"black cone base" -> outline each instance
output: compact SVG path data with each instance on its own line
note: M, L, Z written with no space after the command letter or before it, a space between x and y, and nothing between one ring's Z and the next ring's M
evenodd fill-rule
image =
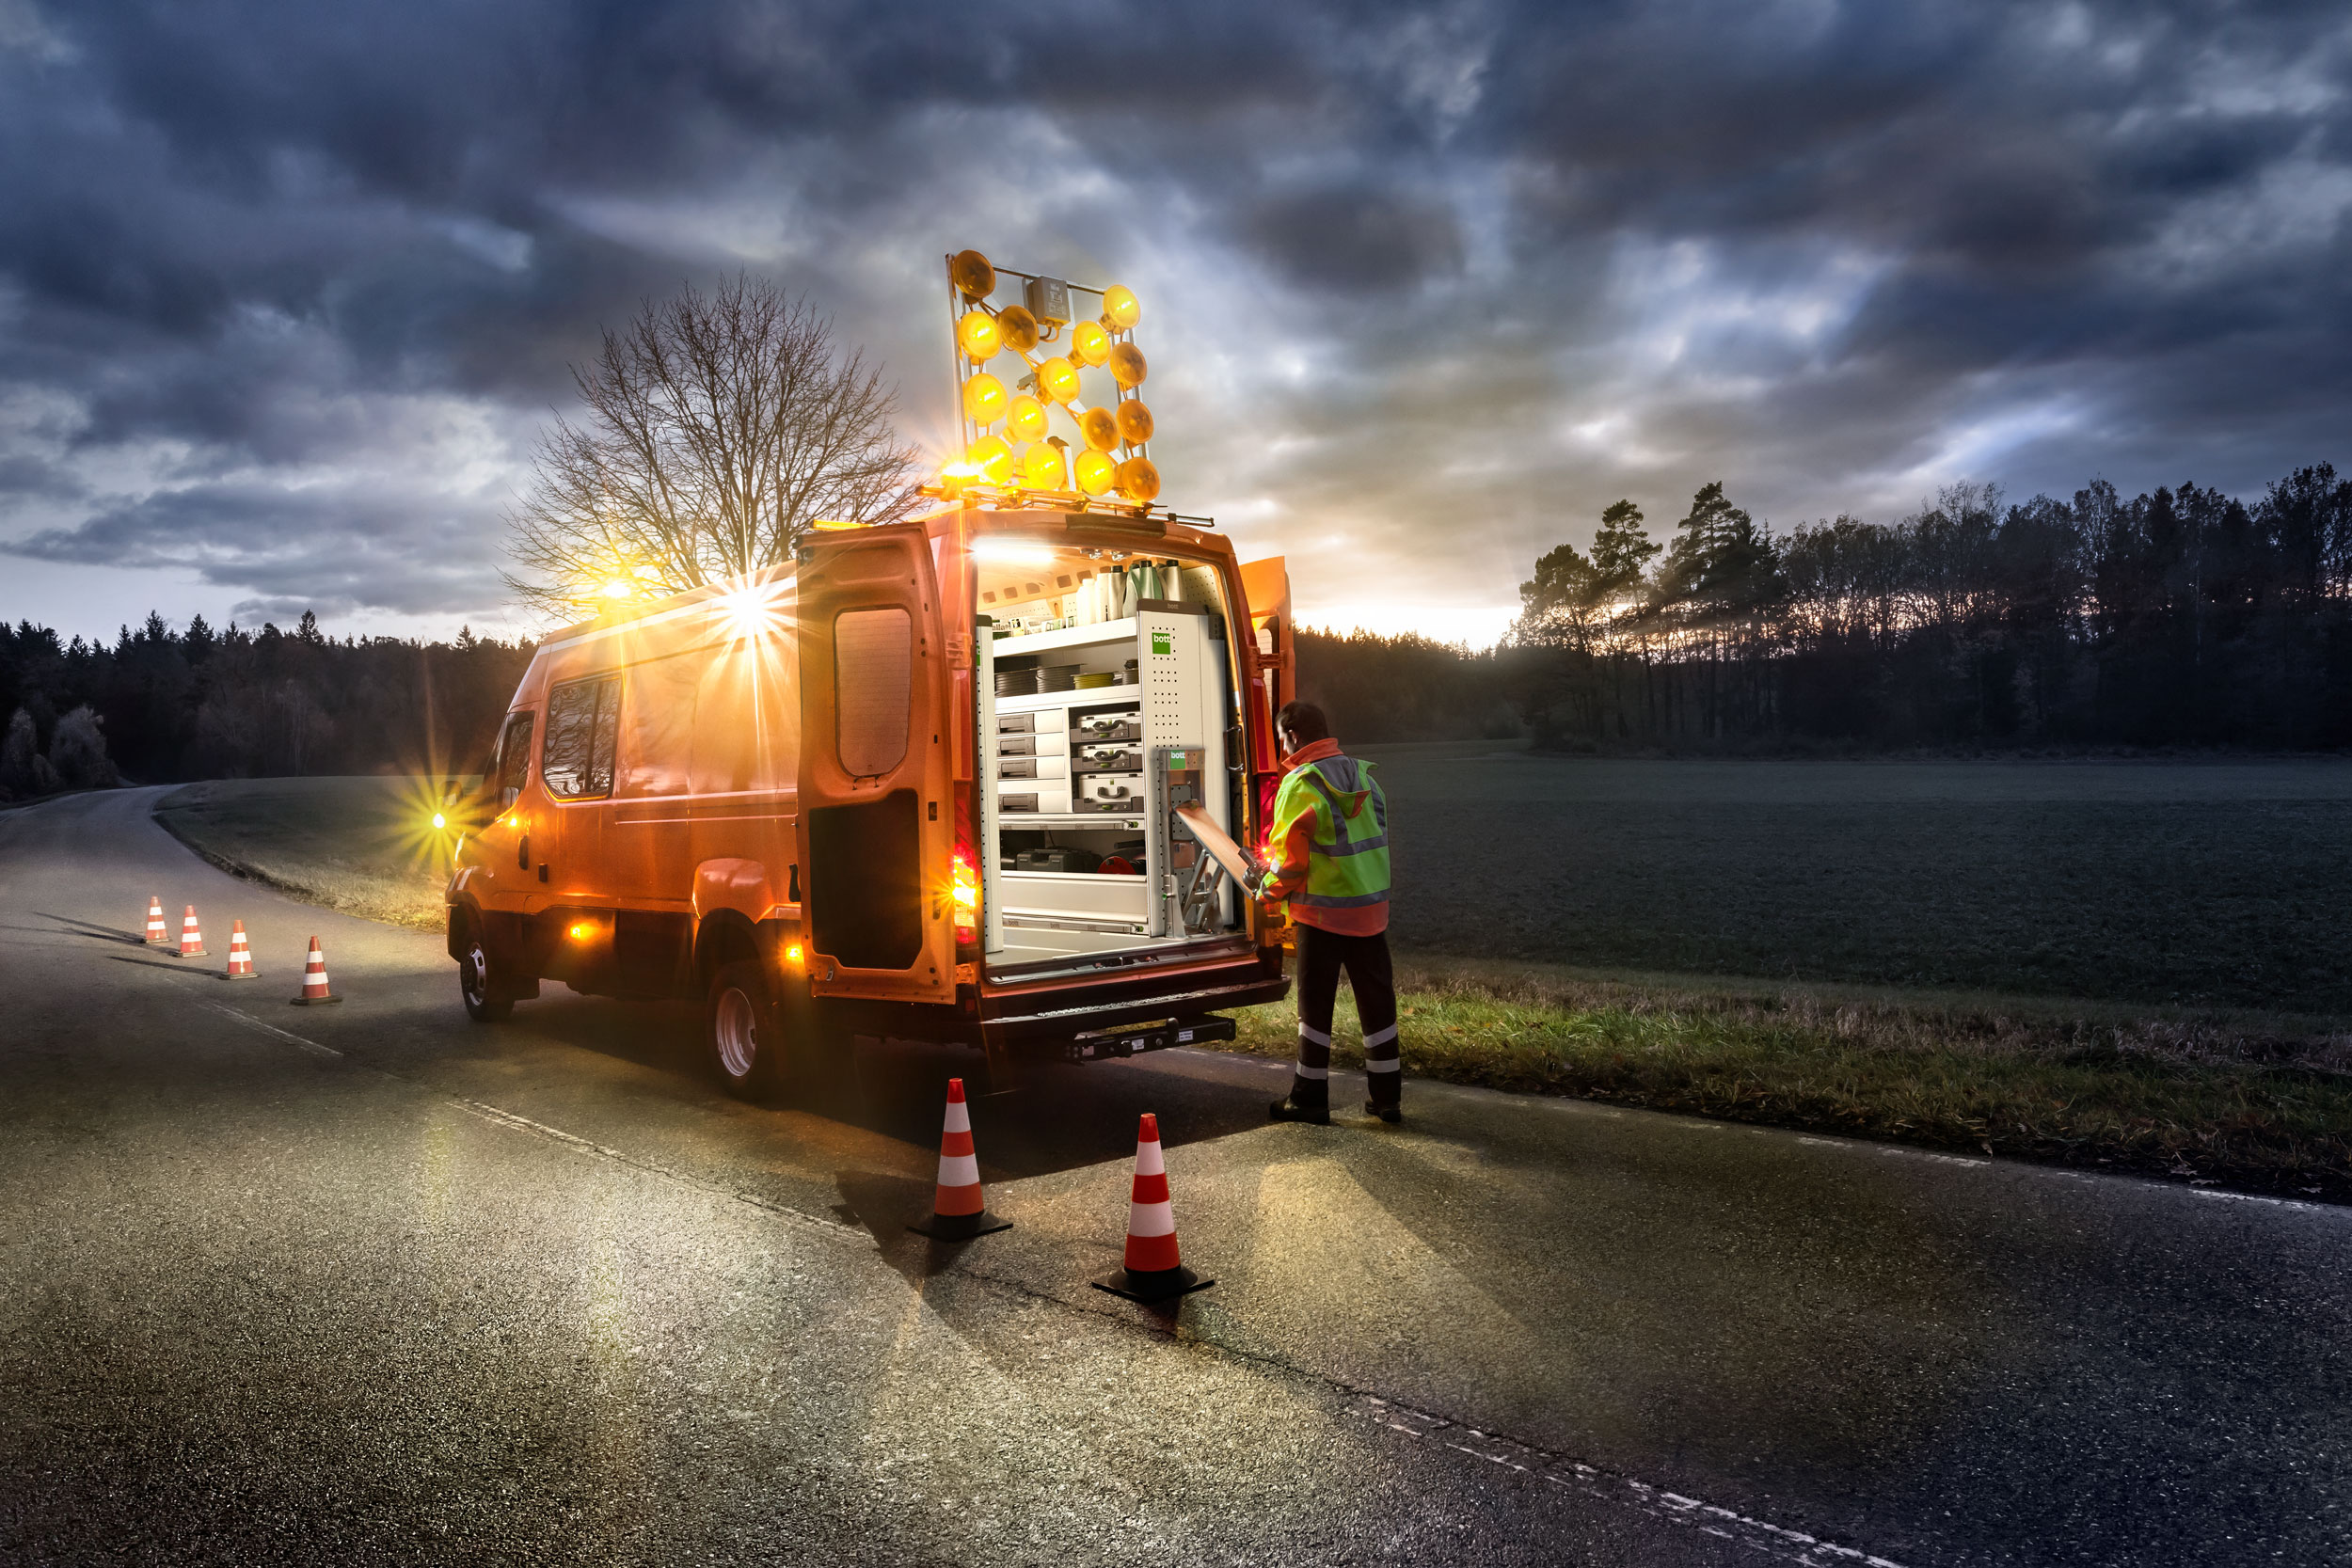
M1123 1298L1148 1305L1175 1298L1210 1288L1216 1281L1200 1277L1188 1267L1180 1267L1163 1271L1134 1271L1121 1268L1090 1282L1093 1288Z
M925 1219L909 1225L909 1230L941 1241L965 1240L1011 1228L1011 1223L985 1210L977 1214L961 1215L931 1214Z
M299 996L290 999L291 1005L309 1006L339 1004L342 999L339 994L314 998Z

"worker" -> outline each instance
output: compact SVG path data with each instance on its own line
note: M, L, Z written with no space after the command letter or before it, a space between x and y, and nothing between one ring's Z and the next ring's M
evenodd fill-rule
M1265 869L1256 891L1263 902L1286 906L1296 933L1298 1053L1291 1092L1270 1107L1273 1119L1327 1124L1331 1031L1339 975L1343 968L1356 999L1366 1055L1367 1113L1393 1124L1401 1116L1401 1066L1391 960L1386 939L1390 874L1385 798L1367 764L1343 754L1322 710L1311 703L1291 702L1276 715L1276 736L1286 772L1275 800Z

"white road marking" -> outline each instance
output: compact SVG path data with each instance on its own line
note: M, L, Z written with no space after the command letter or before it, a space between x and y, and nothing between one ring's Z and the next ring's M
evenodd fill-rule
M1891 1560L1758 1519L1511 1440L1495 1437L1431 1414L1371 1396L1360 1396L1351 1413L1416 1438L1431 1438L1444 1446L1502 1467L1539 1476L1549 1482L1620 1506L1629 1506L1655 1518L1733 1541L1765 1556L1809 1568L1903 1568Z
M2191 1195L2201 1198L2268 1205L2304 1212L2332 1212L2341 1213L2345 1212L2328 1205L2311 1203L2270 1196L2203 1188L2191 1188Z
M872 1241L866 1230L748 1192L718 1184L650 1160L630 1155L564 1131L474 1100L443 1096L443 1102L486 1120L570 1147L611 1162L679 1183L709 1195L734 1200L805 1223L835 1234Z
M315 1054L333 1059L342 1059L345 1053L275 1026L241 1010L220 1003L207 1002L205 1006L234 1020L294 1044Z

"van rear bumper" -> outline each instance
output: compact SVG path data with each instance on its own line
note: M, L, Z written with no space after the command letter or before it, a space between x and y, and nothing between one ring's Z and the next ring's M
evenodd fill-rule
M1135 1023L1186 1017L1283 1000L1289 990L1289 979L1278 972L1270 975L1254 963L1229 972L1229 977L1201 974L1184 977L1194 983L1179 989L1153 989L1151 994L1104 995L1104 991L1126 991L1126 987L1088 987L1089 993L1064 990L1017 998L989 998L981 1021L966 1025L969 1044L997 1046L1060 1045L1078 1037Z

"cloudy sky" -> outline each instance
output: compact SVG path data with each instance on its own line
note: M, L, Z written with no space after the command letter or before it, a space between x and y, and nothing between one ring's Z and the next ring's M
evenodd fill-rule
M500 514L524 483L534 434L571 397L566 369L644 298L749 268L808 296L900 382L907 435L942 440L952 396L939 257L970 245L1008 264L1137 291L1167 501L1216 516L1250 555L1284 551L1307 618L1488 640L1534 557L1629 495L1661 534L1708 480L1780 529L1841 512L1887 520L1956 479L2065 494L2098 475L2129 491L2188 479L2248 494L2294 465L2352 456L2352 9L2341 5L1459 4L1451 6L756 3L640 7L581 0L0 2L0 613L96 633L145 613L285 620L312 606L335 632L530 629L502 601Z

